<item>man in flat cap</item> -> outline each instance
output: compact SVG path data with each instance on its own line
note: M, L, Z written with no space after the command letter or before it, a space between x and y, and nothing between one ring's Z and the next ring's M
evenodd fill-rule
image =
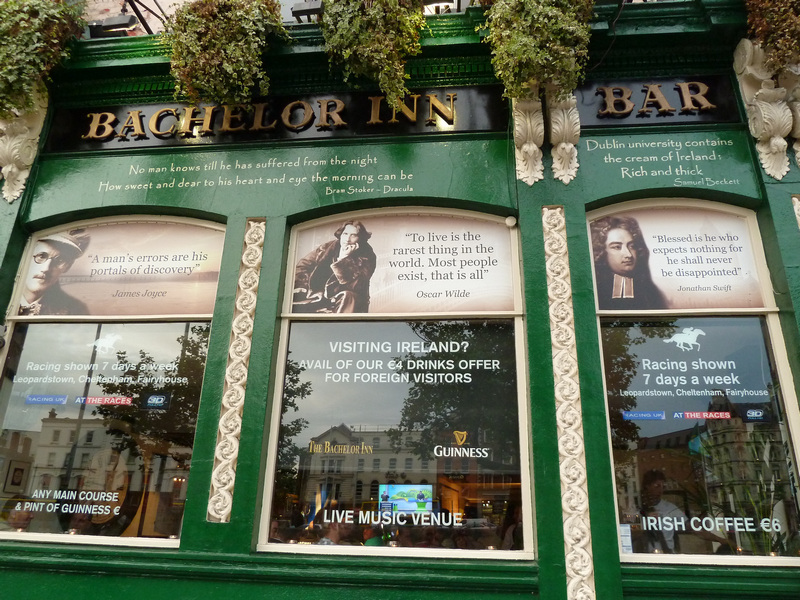
M85 251L89 238L85 231L80 229L74 229L69 231L47 234L38 239L34 246L33 254L25 281L18 315L82 315L88 313L87 305L63 291L59 283L60 278Z

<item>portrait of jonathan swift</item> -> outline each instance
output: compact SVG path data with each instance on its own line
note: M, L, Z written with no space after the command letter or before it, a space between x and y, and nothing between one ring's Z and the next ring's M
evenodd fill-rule
M593 221L590 226L591 231L598 303L600 310L626 310L661 309L666 308L664 296L654 283L650 272L649 261L650 254L637 221L633 218L620 216L608 216Z
M372 235L360 221L346 221L334 233L334 239L319 246L296 263L293 290L293 312L314 313L353 313L368 312L370 300L370 280L376 268L376 256L368 241Z
M58 232L42 236L34 245L32 258L23 282L24 286L18 314L23 315L82 315L88 313L87 306L81 301L63 291L60 284L60 277L69 270L76 259L83 255L89 242L89 235L83 229L76 229L66 232Z

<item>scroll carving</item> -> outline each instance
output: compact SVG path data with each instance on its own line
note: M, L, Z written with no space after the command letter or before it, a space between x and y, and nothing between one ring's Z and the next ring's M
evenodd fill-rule
M232 505L241 430L242 416L246 388L257 291L259 283L266 223L262 220L249 220L245 239L245 245L242 257L225 377L211 485L207 511L207 520L215 522L229 522Z
M578 151L577 146L580 136L580 123L576 98L573 93L563 99L556 98L556 94L548 93L547 101L550 124L550 138L552 146L553 168L554 177L567 185L576 176L579 164L577 157Z
M18 114L16 118L9 120L0 119L0 178L3 182L2 195L9 204L19 198L23 192L33 163L37 153L39 136L42 129L47 107L47 97L41 94L36 98L36 110L22 114Z
M797 165L800 167L800 63L785 69L780 75L778 79L779 85L787 90L787 96L788 106L792 116L793 123L790 135L794 139L793 148Z
M781 180L789 170L789 161L787 153L788 144L785 138L792 132L793 118L787 99L787 90L783 87L778 87L773 79L773 73L767 70L764 59L764 54L760 47L748 40L743 39L736 48L734 55L734 66L744 98L750 132L757 141L756 146L761 164L767 174L776 179Z
M541 101L535 96L525 99L516 99L512 101L514 124L514 134L516 169L517 178L530 186L543 178L543 167L541 146L544 142L544 125Z
M559 457L559 463L568 598L594 600L596 596L594 576L584 442L577 356L565 220L563 207L543 208L543 222L554 378Z

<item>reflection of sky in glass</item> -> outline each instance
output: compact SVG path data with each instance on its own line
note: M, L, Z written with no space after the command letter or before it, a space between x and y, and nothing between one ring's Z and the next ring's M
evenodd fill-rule
M185 333L185 323L112 323L100 325L100 333L98 338L98 325L94 323L73 323L57 324L28 324L16 377L46 377L73 378L73 382L41 383L14 382L9 397L9 404L5 411L2 428L25 431L40 431L41 419L45 418L51 409L55 409L59 417L77 417L80 405L75 403L76 396L90 395L105 395L97 383L88 384L79 382L80 376L88 376L94 344L97 339L110 342L106 349L101 342L94 361L99 367L91 375L101 374L110 377L121 373L113 368L117 364L117 351L126 351L129 362L139 362L139 350L144 350L159 363L171 363L179 356L181 349L177 339ZM67 405L25 405L27 395L68 395ZM79 367L69 370L70 362Z
M312 391L310 395L298 403L299 411L286 414L286 419L305 418L310 423L295 442L301 446L306 445L311 437L316 437L331 427L344 423L345 425L394 426L399 425L401 409L411 383L335 383L329 380L338 374L349 373L352 381L356 373L390 372L387 363L405 354L395 350L398 341L420 342L419 338L405 322L367 323L344 322L332 323L297 322L292 324L289 343L290 359L297 361L328 361L331 368L308 368L300 374L300 382L311 382ZM392 349L388 352L334 352L330 344L337 342L388 342ZM337 368L337 361L352 361L350 368ZM373 368L357 368L358 361L369 362ZM374 368L375 361L382 361L382 369Z
M687 419L673 419L673 412L708 411L711 396L678 396L674 390L765 390L772 382L760 319L756 317L711 317L677 319L664 324L674 323L673 332L680 335L686 327L704 330L705 335L698 335L696 339L701 346L682 351L674 342L664 343L674 335L672 331L652 338L643 336L642 329L653 331L647 327L629 329L629 337L633 343L625 349L605 347L607 370L609 354L627 351L636 364L636 371L628 391L672 391L674 395L630 397L634 404L632 411L666 411L666 420L636 420L640 437L649 437L692 428L696 421ZM730 401L736 403L769 403L770 395L757 396L729 396ZM699 361L734 362L736 368L708 369ZM739 382L719 383L705 383L705 376L733 377ZM669 369L657 368L645 369L643 360L656 361L662 366L674 367ZM619 393L611 389L612 383L607 371L610 398L619 397ZM666 377L686 377L686 383L676 383ZM692 383L692 376L698 377L700 382ZM680 368L684 363L686 370Z

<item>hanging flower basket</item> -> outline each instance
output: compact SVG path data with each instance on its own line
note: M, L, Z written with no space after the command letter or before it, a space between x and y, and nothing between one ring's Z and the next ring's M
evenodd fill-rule
M412 0L325 0L321 26L326 48L331 64L340 66L343 70L345 81L362 77L377 82L391 107L398 108L407 92L405 65L407 57L420 53L419 32L425 21L420 3Z
M64 0L1 0L0 5L0 119L13 117L15 113L23 113L34 109L36 90L47 78L52 68L60 63L68 54L67 43L81 33L85 25L82 17L84 2L71 3Z
M263 55L267 50L270 39L274 37L288 39L288 35L282 23L280 4L275 0L197 0L177 10L170 20L166 38L172 48L171 71L176 81L176 98L185 97L194 104L203 101L222 104L247 103L255 93L267 96L269 89L269 79L263 69Z
M485 40L492 47L492 62L497 76L504 85L506 97L522 98L530 96L532 83L569 93L578 86L588 54L592 0L496 0L488 11L486 24L478 29L489 29Z
M793 65L800 65L800 2L796 0L747 0L746 5L748 13L748 23L750 34L755 42L761 45L765 53L766 63L767 68L776 72Z

